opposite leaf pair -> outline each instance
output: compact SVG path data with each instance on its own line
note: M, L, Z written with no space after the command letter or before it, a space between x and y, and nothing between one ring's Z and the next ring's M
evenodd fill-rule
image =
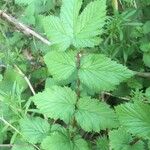
M114 89L114 86L119 84L121 82L129 78L133 75L133 72L129 70L125 67L120 64L118 64L105 56L100 54L82 54L84 55L80 57L80 64L81 65L77 66L77 53L75 52L60 52L52 51L47 54L44 58L46 64L50 73L56 81L61 82L65 81L68 84L72 82L77 80L78 77L81 83L81 84L92 90L93 92L108 91Z
M56 120L59 119L63 120L66 124L71 123L71 122L74 117L80 127L86 131L94 131L98 132L103 129L116 127L118 123L116 116L112 109L110 109L108 105L102 102L100 102L96 99L91 99L90 97L86 97L80 98L77 102L77 96L74 91L67 87L63 87L55 86L54 87L50 89L46 89L44 92L36 94L32 99L42 114L47 116Z
M45 120L41 118L37 117L28 117L30 118L25 118L20 120L21 131L25 139L27 139L29 143L36 144L38 143L42 145L41 146L42 150L56 150L60 149L65 150L89 150L88 144L81 136L77 134L76 136L72 137L70 137L70 133L63 127L57 124L51 125ZM23 150L35 150L33 146L26 143L26 145L24 142L24 146L26 147L22 147L22 145L18 145L17 147L17 143L16 143L12 150L18 150L24 148Z

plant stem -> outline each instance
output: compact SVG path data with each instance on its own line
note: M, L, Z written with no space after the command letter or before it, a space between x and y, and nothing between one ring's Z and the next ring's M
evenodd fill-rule
M33 95L35 95L36 94L34 89L33 86L32 86L30 81L29 80L21 70L17 65L14 65L14 66L18 72L24 79L27 83Z
M150 78L150 72L135 72L137 76L145 78Z
M18 130L8 122L2 117L0 117L0 120L6 125L10 127L19 134L22 135L19 130Z
M75 106L75 111L77 108L77 104L80 98L80 85L81 83L77 72L77 90L76 88L77 100ZM81 51L77 53L76 58L76 63L77 71L79 71L80 67L80 61L82 56ZM74 116L72 123L72 127L75 128L76 126L76 121Z
M0 147L4 148L8 147L6 148L12 148L13 146L13 144L0 144Z
M77 76L77 88L76 92L77 96L77 103L80 97L80 80L78 75L77 73L78 78ZM81 52L78 52L76 57L77 61L76 62L77 69L79 72L80 66L80 61L82 54L81 56Z

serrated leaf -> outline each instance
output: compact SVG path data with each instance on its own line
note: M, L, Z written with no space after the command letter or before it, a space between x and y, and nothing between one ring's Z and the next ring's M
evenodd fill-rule
M39 143L46 137L48 132L50 128L50 124L49 126L48 122L41 118L37 117L38 118L29 118L21 119L20 122L21 132L27 140L28 141L32 143Z
M88 47L92 47L98 44L99 40L100 41L97 35L99 35L101 30L105 23L104 21L106 17L106 0L97 0L88 4L81 14L79 14L81 8L82 2L82 0L63 0L61 10L60 17L50 16L47 17L42 20L45 32L46 32L47 36L51 39L52 43L57 45L59 50L65 50L71 45L73 45L78 48Z
M41 113L42 113L48 117L56 119L60 119L67 123L70 121L75 110L76 96L75 92L70 89L71 88L65 87L60 87L56 86L50 89L47 89L44 91L40 93L39 93L32 97L32 99L37 106Z
M46 17L42 20L43 26L47 36L51 41L51 43L55 44L59 47L57 48L61 50L66 50L69 46L71 43L70 38L67 36L66 35L64 28L59 18L55 16L48 16Z
M76 112L75 117L77 121L77 122L81 127L83 129L86 131L95 131L97 132L101 130L109 128L109 129L117 126L118 122L118 121L115 114L111 108L106 104L102 102L100 102L96 99L92 99L89 97L85 97L83 98L82 98L78 101L77 108Z
M89 150L89 149L88 145L86 141L79 136L81 135L76 135L73 140L73 149L71 150Z
M102 90L108 91L114 89L114 86L119 84L121 82L133 76L133 72L129 70L124 66L115 62L108 58L103 55L99 54L91 54L82 57L80 67L79 73L79 77L82 83L88 87L88 88L93 90L96 92L98 92Z
M44 58L44 59L49 71L53 76L56 81L65 81L69 83L70 82L75 78L76 74L76 64L75 53L73 52L61 52L51 51L53 52L49 52Z
M64 29L67 36L70 36L70 39L73 40L75 31L77 24L78 21L77 21L80 9L81 9L82 1L83 0L62 0L62 4L60 16L61 23L63 24Z
M149 117L150 111L150 106L141 102L135 102L134 104L130 103L120 105L116 107L116 111L118 115L120 123L126 128L126 130L134 135L145 138L146 139L150 139L150 121Z
M109 150L109 142L107 138L108 137L101 137L97 139L96 144L96 150Z
M102 29L103 25L105 24L106 12L106 1L104 0L96 0L96 1L89 3L82 13L80 15L77 21L77 26L75 34L75 38L73 44L74 42L74 46L79 47L94 47L94 45L97 45L100 41L100 39L96 37L103 31L99 30Z
M50 88L54 86L56 86L60 84L58 83L52 78L47 78L45 82L45 89Z
M50 135L52 136L47 136L43 141L41 145L42 149L45 150L60 150L58 149L62 150L60 149L69 150L71 149L71 143L68 137L62 133L58 132L55 132Z
M89 150L88 145L85 140L84 141L81 137L77 136L73 138L73 140L70 139L66 133L56 132L52 133L50 136L46 136L48 137L44 139L41 145L43 150Z
M111 149L118 150L143 150L144 148L144 143L141 141L137 141L136 143L132 144L132 143L134 140L134 138L122 128L120 128L117 130L110 131L109 136Z

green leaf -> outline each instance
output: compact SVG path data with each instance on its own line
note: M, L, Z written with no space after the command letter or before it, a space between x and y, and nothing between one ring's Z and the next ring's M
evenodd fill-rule
M6 85L10 87L10 89L11 89L15 81L19 86L20 88L25 89L28 87L27 83L22 75L18 74L20 73L15 70L11 68L9 68L5 71L3 80L1 83L1 85L3 81L4 83L4 84L8 84Z
M149 117L150 111L150 106L141 102L137 102L133 104L131 103L123 104L116 107L116 111L118 115L119 119L120 123L121 121L122 126L124 126L128 132L132 133L134 135L145 138L146 139L150 139L150 121Z
M148 21L144 24L143 29L144 34L146 34L150 33L150 27L149 29L150 25L150 21Z
M1 144L6 140L7 134L5 130L4 132L4 123L3 125L1 121L0 126L0 144Z
M66 36L66 35L63 25L61 21L58 17L52 16L48 16L46 17L42 20L43 26L47 36L51 41L51 43L56 44L58 47L58 49L63 51L67 49L70 45L71 43L69 36Z
M118 150L143 150L144 148L144 143L141 141L140 140L133 144L130 144L136 139L132 138L131 134L127 133L123 128L120 128L117 130L110 131L109 136L111 149Z
M50 89L47 89L43 92L39 93L32 97L32 99L39 109L41 113L42 113L48 117L56 119L62 119L64 122L69 123L75 110L76 96L75 92L70 89L71 88L65 87L60 87L56 86Z
M59 82L59 81L63 82L61 81L67 81L68 83L72 81L75 78L76 74L76 64L75 53L73 52L60 52L52 51L45 55L44 59L49 71L53 76L55 80Z
M58 83L52 78L47 78L45 82L45 89L50 88L54 86L56 86L60 84Z
M81 14L79 14L81 8L82 2L82 0L63 0L61 10L60 17L51 16L45 17L42 21L44 29L48 37L52 42L55 45L57 45L59 50L66 50L71 45L73 45L78 48L89 47L93 47L98 44L100 40L99 40L98 36L101 32L102 28L103 27L105 23L106 13L106 0L97 0L88 4Z
M73 140L73 150L89 150L89 149L88 145L86 141L79 136L81 135L76 135Z
M0 83L2 81L3 77L0 73Z
M101 137L97 139L96 144L96 150L109 150L109 142L107 138L108 137Z
M81 127L83 129L86 131L94 131L99 132L101 130L109 128L109 129L117 126L118 122L115 114L112 109L110 109L108 105L102 102L98 102L100 101L96 99L92 99L89 97L86 97L82 98L78 101L76 115L75 113L75 117L77 121L77 122Z
M70 140L67 136L62 133L58 132L53 132L51 135L46 137L43 141L41 145L42 149L45 150L62 150L60 149L66 150L70 150L71 148L71 144Z
M145 95L148 99L150 102L150 87L146 89Z
M93 90L96 92L98 92L102 90L108 91L114 89L114 86L119 84L121 82L133 76L133 72L129 70L125 67L120 64L118 64L114 61L108 58L103 55L99 54L91 54L82 57L80 67L79 73L79 77L82 83L88 87L88 88Z
M146 53L146 51L143 55L143 59L144 63L147 67L150 67L150 52Z
M99 44L100 40L97 36L98 35L103 32L101 30L105 23L106 15L106 1L104 0L96 0L96 1L89 3L82 13L80 15L77 21L77 28L75 34L75 38L73 43L75 47L93 47L98 44Z
M150 52L150 42L145 42L141 44L140 47L141 50L146 53Z
M22 17L21 16L21 21L25 23L26 24L31 25L35 25L36 21L35 14L35 10L37 9L34 3L31 3L25 10Z
M45 150L89 150L88 145L85 140L84 140L79 136L74 137L72 141L66 133L57 132L53 132L50 136L46 136L48 137L44 139L41 145L42 149Z
M76 28L78 20L77 21L79 13L79 12L81 8L82 2L82 0L62 0L62 4L60 16L61 23L63 24L64 29L67 36L70 36L70 40L73 40L74 36L75 31L76 33Z
M20 122L21 132L25 137L27 140L28 141L32 143L39 143L46 137L48 132L50 128L50 124L49 126L48 122L41 118L37 117L35 118L29 118L21 119Z

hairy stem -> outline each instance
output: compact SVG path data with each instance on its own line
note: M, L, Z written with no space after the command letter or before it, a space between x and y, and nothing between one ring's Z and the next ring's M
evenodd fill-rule
M80 80L78 74L77 77L78 75L77 80L77 88L76 92L77 96L77 103L80 97ZM80 68L80 61L82 54L81 56L81 52L78 52L76 57L77 61L76 62L77 70L81 69Z
M75 106L75 111L77 108L77 104L80 98L80 85L81 83L77 72L77 90L76 88L77 100ZM78 52L76 56L76 63L77 71L79 71L80 67L80 61L82 56L81 52ZM76 121L74 116L72 123L72 127L75 128L76 126Z

